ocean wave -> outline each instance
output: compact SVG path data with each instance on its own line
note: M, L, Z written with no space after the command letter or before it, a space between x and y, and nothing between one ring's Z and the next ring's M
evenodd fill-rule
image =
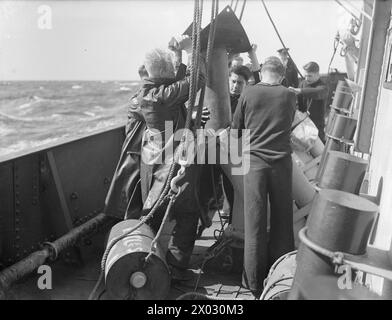
M25 109L29 108L38 103L47 100L45 99L34 95L29 97L29 102L23 104L18 106L17 109Z
M73 84L72 89L79 89L84 88L80 85L74 85Z
M16 132L16 130L14 129L4 127L0 127L0 137L4 137L12 133Z
M84 113L83 111L83 114L88 116L91 117L95 117L95 113L89 111L85 111Z
M20 117L6 114L0 111L0 121L2 121L7 124L11 124L17 122L31 123L32 122L46 122L49 120L58 118L64 116L61 114L56 113L54 114L45 116L33 117Z
M30 122L34 120L35 119L27 118L21 118L19 117L6 114L0 111L0 120L8 122Z
M133 90L134 89L124 86L121 87L117 90L115 91L124 92L128 92Z

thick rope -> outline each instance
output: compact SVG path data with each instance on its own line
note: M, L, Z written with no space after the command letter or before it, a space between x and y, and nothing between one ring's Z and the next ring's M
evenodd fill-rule
M264 0L261 0L267 15L278 37L283 47L286 51L289 57L293 62L294 66L296 69L296 70L302 79L304 79L303 75L302 75L294 61L287 50L287 48L284 43L274 22L272 18L266 5L265 4Z
M206 87L209 83L209 77L211 65L211 57L215 39L216 29L216 20L219 10L219 0L212 0L210 26L207 46L206 61L206 72L207 70L206 79L206 84L201 90L199 100L199 105L197 111L195 125L196 129L201 127L201 118L203 107Z
M239 0L236 0L235 5L233 11L236 12Z
M246 5L246 1L248 0L244 0L243 3L243 4L239 18L239 21L241 21L243 16L244 10Z
M155 253L156 249L156 246L161 235L162 234L165 223L169 220L171 209L175 201L175 197L173 194L171 197L164 216L159 229L156 235L152 241L151 243L150 250L149 254L146 256L145 261L148 262L151 256Z
M334 44L333 53L330 61L328 67L328 73L331 73L331 66L336 54L338 46L339 46L339 35L337 34L334 40Z

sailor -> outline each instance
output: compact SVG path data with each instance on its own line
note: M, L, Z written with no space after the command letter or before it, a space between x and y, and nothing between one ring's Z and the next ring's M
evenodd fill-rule
M189 99L190 81L190 76L184 77L186 66L181 64L177 65L173 58L173 53L167 50L155 49L146 54L144 65L145 70L140 76L144 78L142 85L136 96L131 97L128 115L127 134L119 161L106 199L104 212L108 215L123 219L136 219L148 213L159 198L168 174L171 163L170 152L168 157L159 162L152 163L147 161L151 155L151 143L160 152L166 156L165 141L173 144L173 149L180 143L171 137L162 136L160 140L150 140L156 133L165 135L165 121L172 124L175 131L184 128L187 109L184 104ZM196 237L197 225L199 217L198 192L198 166L192 165L186 169L186 174L181 183L189 182L188 186L178 197L172 209L176 222L167 253L167 262L172 270L172 278L176 280L186 280L190 275L187 270ZM178 51L185 50L189 51L191 43L189 37L182 37L179 42L169 48ZM202 60L198 86L203 86L205 82L205 68ZM210 116L208 110L204 108L202 116L202 123L206 122ZM151 227L157 231L161 221L153 221ZM180 56L176 51L175 56Z
M241 54L234 54L236 55L229 56L229 68L234 68L238 66L243 66L244 62L244 59L239 55Z
M165 134L165 121L173 124L174 131L182 129L185 125L186 112L185 103L189 99L190 85L190 76L180 80L176 79L175 68L171 54L164 50L155 49L147 53L144 64L149 75L143 85L141 93L138 97L140 108L147 126L146 134L149 138L144 141L151 144L151 138L158 134ZM190 274L187 270L196 237L199 214L202 209L199 204L198 195L200 166L192 165L186 168L186 175L181 182L191 182L177 198L173 208L173 212L176 223L167 254L167 262L171 268L173 280L189 280ZM172 160L161 158L162 163L141 163L141 190L144 205L143 209L147 214L156 202L162 191ZM167 157L165 141L173 141L171 137L162 136L158 141L157 150L161 149L162 153ZM171 46L176 50L189 49L191 43L189 38L184 38L175 46ZM198 84L199 88L205 84L205 67L202 61ZM178 146L178 142L174 141L174 149Z
M229 87L231 110L232 114L234 114L238 101L239 98L246 85L248 84L248 81L252 74L248 68L248 67L241 65L243 66L240 66L232 67L229 72Z
M143 80L149 77L148 73L144 65L140 65L142 66L139 66L138 71L139 76L141 80Z
M325 134L324 130L325 126L325 106L328 95L328 86L320 79L319 66L316 62L309 62L303 67L304 71L305 80L301 82L300 87L298 88L289 87L290 90L297 94L298 104L298 109L303 112L309 112L309 116L319 130L318 134L322 142L325 143Z
M285 68L285 75L282 84L287 87L293 87L297 88L299 84L298 75L297 69L293 61L288 54L289 48L282 48L278 50L277 50L279 57L283 64Z
M277 258L294 249L292 203L292 167L290 137L290 130L296 107L296 95L280 84L280 82L284 75L284 65L276 58L269 58L264 63L261 70L262 82L256 85L246 87L239 99L232 123L232 129L250 129L250 170L244 177L244 258L243 285L248 288L257 296L261 293L263 286L263 280L267 275L268 268ZM267 235L267 196L269 196L271 208L270 228L269 237Z

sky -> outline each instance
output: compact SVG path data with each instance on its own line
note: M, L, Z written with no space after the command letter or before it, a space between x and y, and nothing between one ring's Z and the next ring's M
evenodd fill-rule
M137 68L142 63L146 51L156 47L165 48L171 37L182 34L192 21L194 1L188 0L174 0L82 1L8 1L0 0L0 80L138 80ZM301 66L310 61L319 62L322 72L326 72L333 52L333 40L338 29L343 27L349 16L334 0L265 0L266 4L284 41L297 65ZM282 47L274 30L268 19L260 0L247 0L242 23L251 43L258 44L257 55L260 61L269 56L276 55L276 50ZM210 21L210 0L204 0L203 26ZM344 59L337 55L332 66L341 71L345 71ZM221 10L232 1L219 0ZM351 1L355 7L360 7L360 1ZM242 4L240 0L237 11L238 15Z

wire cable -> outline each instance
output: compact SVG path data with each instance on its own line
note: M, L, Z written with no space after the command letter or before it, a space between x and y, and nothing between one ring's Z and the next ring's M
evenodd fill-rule
M293 62L294 66L296 69L296 70L302 79L304 79L303 75L302 75L294 61L287 50L287 48L284 43L274 22L272 18L266 5L265 4L264 0L261 0L262 3L268 17L279 39L283 47L286 51L289 57Z

